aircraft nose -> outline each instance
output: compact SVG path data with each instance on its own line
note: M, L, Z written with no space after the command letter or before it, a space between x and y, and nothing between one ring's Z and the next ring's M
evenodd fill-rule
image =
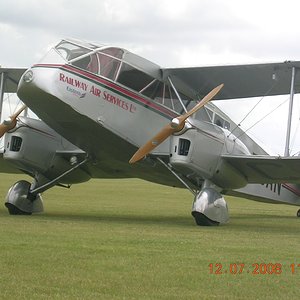
M32 70L31 69L27 69L29 70L25 71L19 82L17 90L17 94L20 99L23 100L24 96L24 91L25 93L28 87L28 83L29 84L33 81L34 77L34 74Z
M20 100L24 103L33 111L35 111L37 107L41 106L41 100L45 99L45 84L49 81L44 81L46 80L42 77L41 79L38 73L38 70L34 68L30 68L24 73L19 82L17 90L17 94Z
M22 77L22 80L26 82L26 83L30 83L33 79L33 71L30 69L26 71Z

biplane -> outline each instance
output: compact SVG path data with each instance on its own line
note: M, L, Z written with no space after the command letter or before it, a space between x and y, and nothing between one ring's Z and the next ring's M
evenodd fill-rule
M11 166L32 177L32 182L22 180L15 183L9 190L5 199L5 204L10 214L30 214L43 211L42 193L53 186L69 187L73 184L83 182L93 178L123 178L134 177L170 186L187 188L194 196L192 212L197 225L215 225L226 223L229 218L228 209L224 196L233 195L260 201L300 205L300 157L289 156L289 140L284 156L270 156L236 124L209 100L241 99L241 105L250 97L291 94L291 104L294 93L298 93L297 72L300 62L184 68L163 68L123 48L101 45L70 39L64 39L51 49L42 60L28 69L1 69L1 106L4 92L15 92L25 105L8 119L3 121L0 128L4 141L0 171L11 171ZM39 117L33 118L20 115L26 106Z

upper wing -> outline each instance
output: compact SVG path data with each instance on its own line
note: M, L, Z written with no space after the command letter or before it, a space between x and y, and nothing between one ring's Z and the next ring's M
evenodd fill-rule
M225 86L215 98L217 100L252 97L272 95L281 95L290 93L291 80L293 67L300 68L300 61L294 61L292 62L261 64L239 65L206 67L184 68L171 68L162 70L164 78L170 76L176 86L182 89L186 92L190 89L189 96L196 95L201 96L205 95L216 86L224 82ZM295 86L295 93L300 93L300 86L299 84ZM297 77L295 81L297 84Z
M269 183L300 183L300 157L285 157L263 156L237 156L223 155L222 158L228 163L241 173L242 173L249 183L262 183L260 184Z
M6 93L16 93L17 91L18 84L21 77L26 70L25 68L0 68L0 74L4 73L4 88L3 92Z

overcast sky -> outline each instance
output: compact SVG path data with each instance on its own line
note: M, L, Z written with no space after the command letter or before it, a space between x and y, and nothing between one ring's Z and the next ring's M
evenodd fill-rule
M195 66L209 65L300 60L300 31L299 20L300 2L295 0L278 1L274 0L172 0L52 0L48 1L36 0L0 0L0 64L4 67L28 67L37 62L50 47L64 37L70 37L107 44L121 46L149 59L164 67ZM284 142L285 121L280 118L286 109L286 105L281 108L281 112L269 117L270 121L259 124L264 130L257 129L251 133L277 153L282 153ZM242 106L238 115L233 116L229 105L222 105L238 123L249 108L254 105L253 101L235 103ZM254 112L252 123L259 119L261 110L266 112L266 108L271 109L280 104L282 100L261 104ZM295 120L299 120L299 106L296 100L295 111ZM296 138L294 152L300 149ZM273 128L273 133L266 134L265 130ZM274 128L278 141L274 140ZM263 130L265 136L260 136ZM251 122L243 126L250 126Z

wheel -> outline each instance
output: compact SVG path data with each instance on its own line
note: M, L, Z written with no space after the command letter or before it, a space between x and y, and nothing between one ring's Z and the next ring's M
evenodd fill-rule
M228 222L229 218L228 212L228 208L225 200L219 192L212 188L206 187L199 192L195 197L192 209L192 214L195 220L197 225L202 226L214 226Z
M33 213L29 212L26 212L21 210L17 207L14 205L10 203L5 203L5 205L7 208L10 215L30 215Z
M6 197L5 201L5 205L8 209L9 214L14 215L30 215L36 212L43 212L43 205L41 197L39 194L33 199L28 199L28 195L31 184L26 181L22 180L15 183L9 190Z
M300 217L300 208L297 212L297 217Z
M208 217L201 213L196 211L194 211L191 213L194 218L197 225L202 226L218 226L220 223L216 221L214 221L208 218Z

